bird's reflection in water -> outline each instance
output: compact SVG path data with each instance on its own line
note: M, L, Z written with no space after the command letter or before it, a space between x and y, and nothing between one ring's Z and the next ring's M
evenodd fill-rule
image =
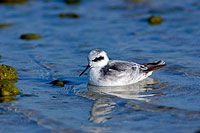
M84 94L84 96L94 100L94 103L91 110L89 120L90 120L95 123L103 123L110 119L114 118L111 114L116 106L116 102L112 99L114 99L113 96L116 96L125 99L141 100L145 102L149 102L150 100L148 97L163 95L162 93L149 93L151 90L160 88L164 87L162 86L164 85L157 80L150 78L148 78L144 80L132 85L124 86L108 87L104 87L94 86L88 85L88 92Z
M103 94L107 94L115 96L126 99L142 100L147 102L150 100L146 97L156 96L154 95L160 95L158 94L142 94L142 92L147 92L153 89L157 89L152 85L158 84L159 81L155 79L149 78L146 79L135 84L130 85L126 86L117 86L113 87L105 86L106 87L94 86L88 85L88 88L89 92L94 92Z

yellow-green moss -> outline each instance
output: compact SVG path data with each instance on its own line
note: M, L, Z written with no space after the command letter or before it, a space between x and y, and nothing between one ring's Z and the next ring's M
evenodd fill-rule
M14 25L12 24L0 24L0 28L10 27Z
M63 86L71 81L65 81L59 80L55 80L49 83L54 85L52 86L58 86L65 87Z
M28 1L29 0L0 0L0 4L22 4Z
M0 81L0 97L9 96L15 96L19 94L19 90L18 89L12 82L6 81Z
M39 39L43 37L37 34L31 33L29 34L23 34L19 37L22 39L27 40Z
M149 24L153 25L157 25L161 24L162 20L162 18L158 16L152 16L148 18L148 20Z
M0 81L5 80L17 80L18 78L17 74L18 74L17 70L10 66L2 64L1 66L0 64Z
M79 18L81 16L79 14L73 13L60 13L59 16L61 18Z
M66 0L64 1L68 4L76 4L81 2L81 0Z

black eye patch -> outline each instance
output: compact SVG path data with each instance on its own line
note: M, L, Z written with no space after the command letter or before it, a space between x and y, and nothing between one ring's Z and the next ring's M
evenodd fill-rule
M105 58L101 56L99 57L98 57L91 61L95 62L99 61L104 59Z

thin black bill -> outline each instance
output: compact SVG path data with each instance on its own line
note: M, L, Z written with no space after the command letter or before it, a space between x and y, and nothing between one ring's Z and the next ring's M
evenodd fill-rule
M84 74L85 71L88 71L86 70L90 68L90 66L89 64L79 76L82 76L80 75Z

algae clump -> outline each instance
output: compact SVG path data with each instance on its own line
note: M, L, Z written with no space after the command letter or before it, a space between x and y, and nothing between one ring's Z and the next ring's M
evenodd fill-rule
M31 33L29 34L23 34L19 37L22 39L27 40L39 39L43 37L37 34Z
M5 80L17 80L18 78L17 74L18 74L17 70L10 66L3 64L1 65L0 66L0 81Z
M14 25L12 24L0 24L0 28L10 27Z
M17 74L18 73L17 70L10 66L2 64L1 66L0 64L0 103L10 102L12 101L16 101L17 99L13 97L17 95L20 93L18 89L14 84L13 82L10 82L10 80L17 80L18 77Z
M22 4L28 1L29 0L0 0L0 4Z
M61 18L79 18L81 16L79 14L73 13L60 13L59 16Z
M64 87L65 84L70 83L70 81L65 81L59 80L55 80L51 82L48 84L53 84L53 86L59 86Z
M9 96L15 96L19 94L20 93L18 89L12 82L6 81L0 81L0 97Z
M152 16L148 18L148 20L149 24L156 25L157 25L161 24L162 20L162 18L158 16Z

